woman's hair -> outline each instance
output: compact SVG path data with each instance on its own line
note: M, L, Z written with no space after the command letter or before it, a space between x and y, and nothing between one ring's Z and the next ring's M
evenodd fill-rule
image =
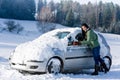
M82 33L83 39L86 39L86 33L82 28ZM90 29L90 27L85 23L84 23L80 26L84 26L88 29Z
M86 33L86 32L82 30L82 35L83 41L85 39Z
M84 23L80 26L86 26L84 27L89 28L89 26L85 23Z

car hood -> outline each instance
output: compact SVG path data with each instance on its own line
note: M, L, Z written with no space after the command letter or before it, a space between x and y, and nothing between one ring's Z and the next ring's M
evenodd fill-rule
M48 59L50 57L54 55L53 48L56 48L62 51L66 51L67 41L67 39L61 39L61 40L57 38L51 36L47 37L49 36L45 37L47 36L42 36L37 39L33 41L31 41L21 44L18 46L16 48L13 54L11 61L18 63L22 63L26 61L34 60L39 61L43 61L44 59Z

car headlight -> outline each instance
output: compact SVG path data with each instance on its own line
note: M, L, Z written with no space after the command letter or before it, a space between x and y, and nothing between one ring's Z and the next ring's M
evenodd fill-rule
M10 54L9 60L11 60L11 59L15 52L15 50L13 50Z

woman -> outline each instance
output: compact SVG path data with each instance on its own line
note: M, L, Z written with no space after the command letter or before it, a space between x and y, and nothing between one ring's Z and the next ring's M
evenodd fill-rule
M105 73L108 72L108 68L106 66L104 62L105 61L101 59L100 56L100 44L99 43L97 34L91 29L90 30L89 26L85 23L81 25L83 26L81 27L85 34L83 35L85 35L85 39L83 41L79 41L80 44L85 44L89 45L92 50L93 55L95 63L95 71L91 74L94 75L98 75L99 67L99 62L100 62L105 70Z

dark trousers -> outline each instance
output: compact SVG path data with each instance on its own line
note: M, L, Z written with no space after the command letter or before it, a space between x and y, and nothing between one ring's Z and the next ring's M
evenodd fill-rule
M97 47L93 48L92 51L95 63L95 65L99 65L99 61L101 64L105 62L100 58L100 46Z

